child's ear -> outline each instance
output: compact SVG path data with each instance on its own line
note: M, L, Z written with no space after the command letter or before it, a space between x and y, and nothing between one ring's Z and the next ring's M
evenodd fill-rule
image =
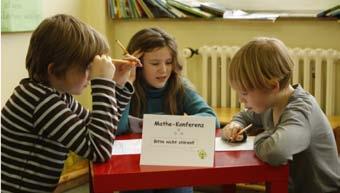
M54 72L53 68L54 70L54 65L55 64L51 63L49 64L48 65L48 70L47 68L48 72L47 70L49 76L53 75L54 73L52 72Z
M48 67L47 72L49 81L50 81L57 78L56 74L55 76L54 63L50 63L49 65L48 63Z
M272 90L274 93L278 93L280 90L280 84L278 80L273 80Z

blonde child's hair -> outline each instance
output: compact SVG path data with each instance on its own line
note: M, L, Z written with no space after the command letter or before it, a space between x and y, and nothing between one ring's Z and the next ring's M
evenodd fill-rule
M259 37L245 44L235 55L232 59L229 69L229 80L231 87L245 91L257 89L264 90L270 89L275 85L275 81L279 81L280 89L282 89L288 86L292 75L293 61L290 56L287 48L281 40L275 38Z

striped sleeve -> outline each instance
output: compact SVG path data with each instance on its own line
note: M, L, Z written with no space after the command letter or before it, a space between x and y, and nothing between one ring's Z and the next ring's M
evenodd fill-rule
M116 94L118 109L118 118L120 119L126 107L130 100L132 95L134 92L134 88L131 83L127 82L123 88L116 87Z
M81 119L82 119L87 123L89 123L90 119L89 119L91 116L91 112L87 109L82 106L72 95L66 94L65 94L71 110L72 111Z
M114 139L114 131L117 127L118 121L118 110L115 92L115 83L112 81L104 79L95 79L91 81L92 91L92 99L93 105L91 115L85 109L75 102L68 104L63 100L60 100L60 96L54 93L48 95L36 106L34 114L34 128L38 129L36 132L41 135L57 141L81 156L93 161L99 161L103 162L111 157L112 144Z

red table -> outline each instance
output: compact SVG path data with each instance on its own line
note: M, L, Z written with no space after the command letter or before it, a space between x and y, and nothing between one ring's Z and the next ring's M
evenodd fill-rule
M91 175L91 188L94 193L111 193L114 191L120 191L140 189L171 188L170 187L214 185L226 185L225 192L233 192L235 186L226 184L261 182L266 182L266 191L273 193L288 193L288 165L276 167L271 166L263 162L256 157L254 151L228 151L224 152L215 152L214 167L208 168L172 167L139 166L140 155L114 155L107 163L91 163L90 167ZM117 139L132 139L142 137L138 133L117 137ZM218 129L217 135L220 134Z

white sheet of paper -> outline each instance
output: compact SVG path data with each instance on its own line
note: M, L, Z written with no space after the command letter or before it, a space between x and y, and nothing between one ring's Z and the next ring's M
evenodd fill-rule
M128 140L115 140L113 146L112 151L112 155L117 155L134 154L140 154L141 152L141 139L132 139Z
M157 115L145 114L143 120L142 149L140 165L174 166L187 166L208 167L212 167L214 161L215 117L209 117L187 116L165 115Z
M222 140L221 137L219 137L215 138L215 151L232 151L249 150L254 150L254 142L255 136L248 136L246 142L238 143L229 143Z

